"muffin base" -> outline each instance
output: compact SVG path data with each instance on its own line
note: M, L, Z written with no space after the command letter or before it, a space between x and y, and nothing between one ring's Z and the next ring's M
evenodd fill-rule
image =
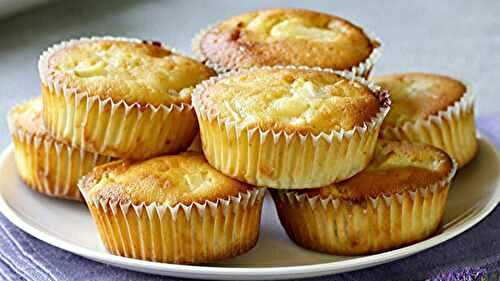
M322 198L318 195L313 197L295 192L277 191L271 191L281 223L290 238L298 245L311 250L338 255L358 255L374 253L395 248L422 240L436 232L440 224L444 213L450 182L448 181L424 188L388 195L383 195L358 202L343 199L327 198Z
M462 167L472 160L476 154L478 147L474 114L474 96L468 91L461 99L447 109L425 119L420 119L414 122L405 122L402 126L394 127L382 127L381 133L381 138L392 140L401 140L426 143L442 149L455 159L459 168Z
M49 136L38 136L26 133L20 129L12 133L12 139L14 144L16 164L21 178L29 187L36 191L52 197L83 201L83 199L77 186L78 180L95 166L109 162L112 158L74 148L66 144L53 139Z
M143 204L136 205L129 202L123 202L88 198L82 190L88 206L96 224L102 240L106 248L113 254L138 259L169 263L190 264L205 263L239 255L246 252L255 246L259 235L260 219L265 189L256 189L225 199L220 199L215 202L207 201L202 204L196 203L185 205L181 203L173 206L154 204L149 205Z
M103 39L121 41L141 42L141 40L109 37L95 38L84 38L61 43L50 48L41 55L39 62L39 71L41 76L44 108L43 113L44 121L48 129L56 138L68 142L73 146L104 155L129 159L143 159L163 154L176 153L184 150L189 146L197 131L196 117L192 106L188 104L154 106L150 104L128 104L123 101L114 101L109 98L103 99L85 92L78 92L69 85L62 85L59 81L55 81L48 74L48 61L51 55L63 49L82 42L89 42Z
M203 151L209 163L224 174L252 185L286 189L319 187L343 180L352 176L366 167L371 159L382 122L389 109L389 105L381 106L379 113L371 120L361 127L356 127L347 131L334 131L327 133L314 134L286 133L285 131L263 130L256 128L241 127L233 122L222 120L203 105L198 96L207 86L234 73L229 72L199 84L193 93L193 102L198 118ZM314 69L322 71L332 72L367 85L374 91L379 92L379 88L370 84L365 80L347 72L335 72L328 70ZM384 95L380 99L387 99ZM289 66L285 68L295 68Z

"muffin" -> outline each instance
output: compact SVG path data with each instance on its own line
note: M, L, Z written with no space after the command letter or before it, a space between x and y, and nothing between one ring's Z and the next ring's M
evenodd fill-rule
M77 184L79 178L91 170L94 166L111 161L110 157L100 155L75 148L65 143L54 138L48 133L43 124L42 117L42 98L38 97L16 106L8 113L8 123L15 149L15 159L19 174L22 180L30 187L34 190L49 196L75 200L82 200Z
M380 43L366 35L361 28L341 18L323 13L300 9L272 9L246 13L226 20L200 33L193 41L193 48L202 59L219 71L260 66L291 65L327 68L337 70L350 70L366 78L380 55Z
M259 235L260 217L265 189L257 189L224 176L209 165L200 153L184 153L178 155L156 157L142 162L118 161L99 166L81 180L79 186L94 219L105 247L113 254L132 258L171 263L203 263L239 255L251 249L256 243Z
M474 116L474 98L465 85L459 81L446 76L422 73L404 73L377 77L375 82L389 91L393 102L392 109L383 123L381 134L383 138L394 140L406 140L416 142L421 142L433 145L445 151L457 161L459 167L465 166L475 155L478 148Z
M445 208L450 182L456 171L456 164L446 153L439 149L425 144L380 140L377 145L374 159L364 171L345 181L316 189L289 191L271 191L280 220L289 237L300 246L316 251L339 255L358 255L378 252L395 248L422 240L436 232L442 219Z
M189 145L197 132L196 116L191 106L191 91L193 86L214 74L212 70L201 63L187 57L177 54L156 42L119 38L103 37L101 38L84 38L61 43L50 48L42 54L39 63L39 69L42 86L44 109L43 117L48 130L56 137L69 143L73 146L105 155L130 159L142 159L161 154L174 153L185 150Z
M385 93L362 78L354 78L352 73L292 67L268 67L230 72L199 84L193 94L193 102L198 118L203 151L210 164L226 175L253 185L277 188L309 188L322 186L345 179L362 170L371 159L382 120L389 109L390 101Z

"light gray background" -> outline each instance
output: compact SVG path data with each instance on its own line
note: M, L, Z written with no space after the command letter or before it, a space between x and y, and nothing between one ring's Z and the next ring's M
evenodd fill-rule
M52 44L75 37L97 35L117 35L159 40L184 51L190 52L191 37L204 26L219 20L249 10L272 7L301 7L329 12L351 20L379 36L384 41L384 53L375 69L375 74L403 71L428 71L452 75L467 80L478 95L478 115L487 115L500 111L497 94L500 84L500 1L358 1L352 0L340 1L181 1L70 1L54 2L0 21L0 114L4 117L11 106L29 97L39 95L39 82L36 65L40 52ZM6 120L0 120L0 147L5 147L9 142Z

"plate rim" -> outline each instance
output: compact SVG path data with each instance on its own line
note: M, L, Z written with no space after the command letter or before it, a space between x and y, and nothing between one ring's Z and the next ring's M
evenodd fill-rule
M211 279L222 278L241 278L245 279L264 278L283 279L291 276L295 278L312 277L356 270L394 261L434 247L459 235L480 222L494 210L500 201L500 176L499 176L492 197L485 203L481 209L464 223L457 226L453 226L446 231L420 242L393 250L371 255L360 256L353 259L314 264L288 266L236 267L197 265L186 265L162 263L135 259L114 255L110 253L96 251L68 242L49 234L27 222L10 207L0 190L0 212L13 224L31 236L60 249L67 251L94 261L136 271L179 277ZM6 161L15 151L11 142L2 152L0 156L0 167L4 166ZM483 140L496 151L496 157L499 158L499 151L489 137L482 135L478 138Z

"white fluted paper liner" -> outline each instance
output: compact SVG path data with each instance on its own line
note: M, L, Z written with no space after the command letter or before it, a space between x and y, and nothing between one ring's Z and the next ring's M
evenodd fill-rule
M193 203L188 205L181 203L171 206L167 204L134 204L129 201L125 202L95 197L90 199L85 190L80 184L81 191L85 199L99 231L101 239L108 250L113 254L138 259L172 263L203 263L235 256L242 254L253 248L258 239L260 224L260 217L265 189L255 189L240 193L236 196L200 203Z
M115 157L135 159L143 159L162 154L179 152L188 147L197 131L196 118L193 110L190 104L153 105L149 104L142 105L137 103L129 104L122 100L116 101L109 98L103 99L91 93L78 91L70 85L65 84L51 74L48 65L48 61L53 54L61 50L83 42L89 42L105 40L124 41L138 43L142 40L117 37L92 37L58 43L42 53L38 64L41 82L43 86L44 122L53 135L59 139L69 142L72 146L79 147L85 150Z
M87 152L81 149L76 149L47 135L42 135L32 134L17 128L9 121L9 126L14 144L15 148L15 157L18 170L21 178L34 190L50 196L81 201L83 200L77 186L78 180L95 166L112 161L111 157L100 155L96 153Z
M478 147L477 142L476 130L474 116L474 95L470 90L470 86L467 86L467 90L461 98L453 104L433 115L413 121L408 121L398 126L386 126L384 123L381 130L381 137L385 139L396 140L402 140L426 143L442 149L458 162L458 167L462 167L470 161L475 155Z
M373 50L368 57L357 65L352 67L349 71L353 73L357 76L368 78L373 68L380 58L382 54L383 48L381 39L371 32L368 37L374 46ZM205 34L213 28L217 26L219 23L207 26L201 30L193 37L192 42L192 49L197 57L197 59L205 63L209 67L213 69L219 73L224 73L233 70L237 70L237 66L224 66L212 61L207 57L205 55L201 49L201 41Z
M317 251L340 255L357 255L378 252L395 248L425 239L436 232L441 222L446 204L449 187L457 168L454 161L453 166L449 175L440 182L413 190L406 190L392 194L383 194L379 196L359 201L336 198L331 195L322 199L320 195L312 196L304 193L289 191L271 191L280 220L290 239L302 247Z
M257 68L228 72L200 83L194 91L192 100L198 117L203 152L209 163L224 174L253 185L275 188L311 188L323 186L345 179L364 169L372 157L381 124L390 107L390 101L388 95L377 86L349 72L343 72L313 68L288 66L286 67L277 66L262 68L267 69L277 68L302 69L330 72L366 85L377 95L381 102L381 108L377 115L368 122L362 125L349 130L325 132L314 134L287 133L280 130L270 130L264 131L258 128L248 128L230 120L225 120L215 113L211 112L207 105L201 103L200 96L208 86L237 72L252 71Z

